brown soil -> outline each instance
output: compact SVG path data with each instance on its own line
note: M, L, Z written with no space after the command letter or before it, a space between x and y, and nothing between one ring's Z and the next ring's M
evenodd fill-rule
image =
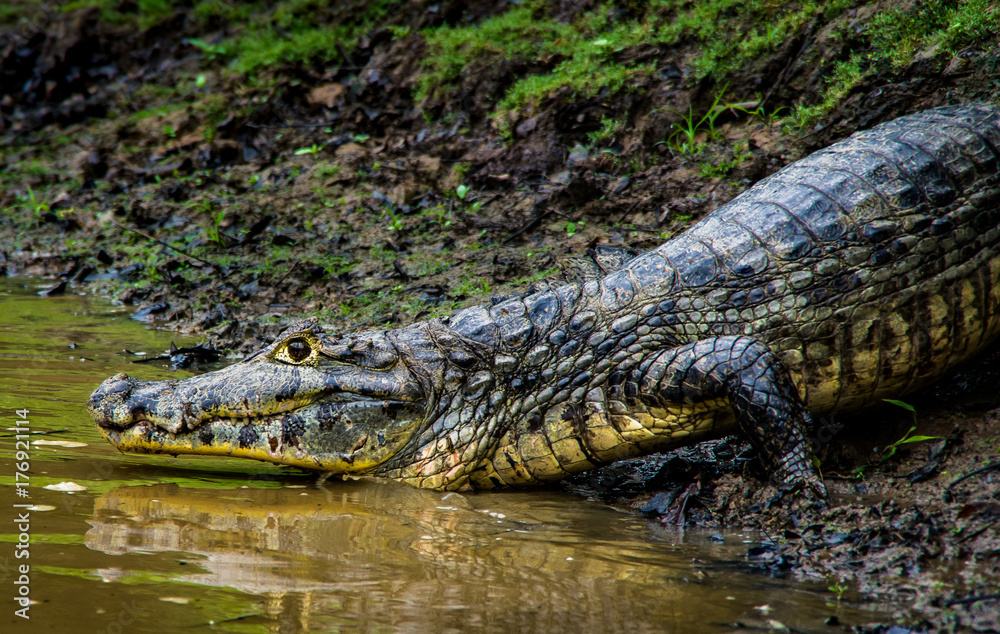
M673 153L663 142L683 112L708 109L725 82L696 81L688 66L695 44L625 49L623 59L653 63L657 71L616 93L584 98L559 89L510 122L511 138L504 142L489 115L501 91L529 69L518 63L470 64L458 85L420 104L412 99L426 46L419 29L443 23L470 24L506 9L506 2L442 2L434 8L412 2L366 36L336 64L292 65L264 72L266 80L252 83L211 63L185 37L214 42L229 34L227 24L200 24L183 10L144 31L105 23L96 9L56 15L30 38L0 38L0 144L7 178L0 190L0 273L49 277L113 293L146 321L203 334L214 344L247 352L297 316L315 312L341 330L409 322L526 287L535 274L566 265L595 243L650 248L793 160L859 130L903 114L953 102L995 99L1000 75L1000 49L990 42L954 57L925 55L906 67L862 81L815 127L803 134L731 109L717 120L721 133L696 160ZM765 528L774 545L752 550L749 564L774 573L821 577L848 584L850 599L885 602L899 610L899 622L918 629L1000 630L997 435L999 413L995 396L976 410L921 406L915 433L947 439L908 444L884 462L885 448L903 436L911 423L906 412L881 411L876 425L850 423L828 449L823 468L831 493L828 506L771 504L776 491L759 483L749 463L728 442L674 459L615 468L574 484L612 499L622 499L687 482L668 521ZM762 93L770 105L818 102L826 68L849 53L852 42L837 33L886 3L860 2L835 25L810 22L797 37L725 78L728 102L754 102ZM202 73L215 101L213 107L179 107L169 93ZM627 126L613 141L594 147L587 139L604 117L623 118ZM698 163L731 160L743 143L749 154L719 175L706 175ZM567 18L595 3L557 2L552 11ZM30 201L28 190L45 193L44 207ZM399 38L389 27L411 28Z

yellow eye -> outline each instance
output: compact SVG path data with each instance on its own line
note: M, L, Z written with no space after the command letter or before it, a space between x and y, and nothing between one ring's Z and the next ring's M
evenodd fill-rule
M312 353L312 349L309 343L306 339L300 337L289 340L285 345L284 350L289 360L295 363L301 363L310 357Z

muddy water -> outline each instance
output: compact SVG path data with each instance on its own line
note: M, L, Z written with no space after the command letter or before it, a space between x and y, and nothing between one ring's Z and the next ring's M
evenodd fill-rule
M228 632L371 631L456 632L479 629L502 632L721 631L736 623L766 628L781 625L829 632L823 621L835 614L844 624L870 621L879 615L833 602L826 583L811 585L747 574L742 555L760 537L748 534L725 534L721 542L706 533L668 529L631 514L554 490L470 495L437 493L379 481L330 481L317 488L314 477L271 465L213 458L134 457L119 454L102 440L83 407L88 394L105 377L123 370L146 379L185 376L189 373L151 364L135 365L123 349L158 353L184 337L145 328L103 299L78 295L41 299L36 282L0 280L0 426L6 431L0 441L0 542L0 631L113 632L223 631ZM29 480L18 477L13 428L22 409L28 417L31 435ZM27 586L30 622L17 616L15 598ZM27 548L17 548L24 528L31 538ZM66 492L62 483L72 483L86 489ZM13 519L26 512L30 522L18 525ZM25 583L17 567L30 565Z

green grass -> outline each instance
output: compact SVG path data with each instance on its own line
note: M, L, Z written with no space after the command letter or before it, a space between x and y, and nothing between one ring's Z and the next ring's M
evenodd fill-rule
M702 47L701 55L693 61L697 77L722 78L763 54L775 50L814 16L835 14L851 4L851 0L784 2L769 0L713 0L690 2L683 0L656 0L632 9L637 15L630 19L611 18L618 12L613 3L604 3L569 23L556 22L546 15L546 2L527 0L519 6L473 26L440 27L423 31L429 48L415 97L418 102L447 90L477 61L515 60L527 65L530 71L510 86L497 105L494 117L525 108L559 89L569 89L572 95L587 97L618 92L635 78L655 72L656 64L618 61L630 48L652 45L673 45L689 39ZM599 135L606 139L609 131L602 128Z
M233 57L232 68L238 72L251 74L261 69L286 64L324 64L332 60L344 61L339 50L351 51L360 36L378 26L389 14L398 2L391 0L375 0L365 3L357 3L366 10L329 0L287 0L278 4L268 18L256 20L247 25L240 34L225 41L222 46ZM336 15L326 23L316 20L317 7L334 6Z
M892 73L909 66L919 54L954 56L969 47L987 41L1000 30L1000 5L993 0L967 0L957 3L952 0L928 0L904 7L894 7L874 15L863 28L861 38L864 46L856 48L847 59L835 62L825 80L825 87L820 101L814 104L797 106L787 120L794 128L804 129L812 125L829 112L849 94L853 88L869 77L878 73Z

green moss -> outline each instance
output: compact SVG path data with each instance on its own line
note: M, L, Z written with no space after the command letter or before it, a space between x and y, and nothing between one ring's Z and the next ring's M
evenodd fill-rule
M499 118L503 134L506 113L524 108L557 90L567 88L575 95L584 96L619 92L635 78L654 73L657 64L625 61L631 48L653 45L671 46L688 39L703 49L694 61L696 76L720 79L784 43L815 16L835 14L851 4L852 0L785 2L770 0L709 0L695 3L684 0L653 0L643 8L633 7L634 19L618 19L619 9L607 2L567 23L557 22L546 16L547 2L526 0L522 5L473 26L443 27L423 31L429 46L424 75L419 79L415 98L420 101L444 91L477 62L511 60L530 68L503 95L493 115Z
M367 32L385 18L398 2L391 0L377 0L349 7L329 0L288 0L278 4L269 19L259 19L251 23L238 35L226 41L224 45L234 55L233 68L239 72L252 73L263 68L284 64L326 63L341 56L339 51L353 48L358 37ZM335 6L336 18L328 23L317 26L316 14L318 7Z
M938 39L940 43L948 52L957 53L964 47L996 37L996 33L1000 32L1000 7L995 0L969 0L963 2L950 14L947 26L938 32Z
M813 125L850 94L851 90L866 78L876 74L897 71L908 66L920 54L953 56L968 47L984 41L1000 30L1000 4L986 0L968 0L957 4L949 0L929 0L904 7L894 7L874 15L863 29L862 36L865 48L853 51L847 59L834 63L825 80L825 86L820 103L796 106L787 120L790 125L801 130Z
M908 65L917 53L937 47L950 54L956 54L966 47L992 36L1000 29L1000 4L986 0L969 0L957 3L950 0L928 0L905 8L895 7L876 15L866 29L866 33L872 45L871 59L877 63L888 63L897 68Z
M719 78L739 69L759 57L775 50L797 34L808 21L820 15L830 16L840 12L852 4L854 0L836 0L829 2L808 1L795 5L775 7L775 3L758 0L745 3L722 0L718 2L707 3L702 12L714 8L717 12L706 14L694 9L686 20L680 22L705 39L706 47L702 55L693 64L698 77L712 76ZM744 21L750 16L766 15L770 18L753 25L747 33L739 20L725 20L724 10L737 11ZM714 37L701 32L701 25L721 22L722 28L713 32ZM673 30L677 29L676 25L671 25Z
M814 104L799 104L794 107L789 116L785 118L786 127L792 128L798 131L803 131L815 124L821 118L827 114L849 94L851 90L863 80L865 73L862 68L864 64L864 56L858 53L853 53L849 59L833 63L831 71L825 79L825 86L819 102Z
M612 5L605 4L569 25L545 19L542 15L545 3L535 0L473 26L437 28L423 31L430 51L425 61L426 72L419 80L415 98L419 101L436 94L439 89L458 79L475 60L494 58L520 60L536 68L511 86L498 104L496 115L524 107L533 100L567 86L576 94L593 95L602 90L617 92L636 74L652 72L652 64L614 63L615 52L642 42L649 30L633 20L616 25L607 19Z

